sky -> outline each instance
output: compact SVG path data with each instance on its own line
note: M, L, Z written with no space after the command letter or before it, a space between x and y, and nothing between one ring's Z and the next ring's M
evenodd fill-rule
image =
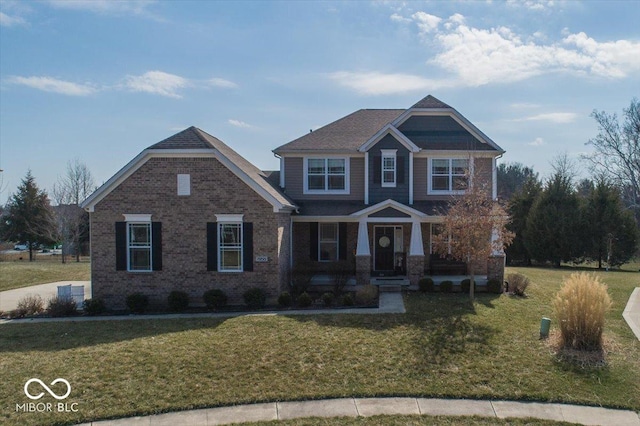
M3 205L30 169L39 187L50 192L56 179L65 172L68 163L76 159L88 166L97 184L104 183L143 149L193 125L219 138L261 169L274 170L280 165L270 150L361 108L407 108L429 94L451 105L506 151L502 162L520 162L547 177L552 159L562 154L577 160L593 150L586 143L598 133L597 124L590 115L595 109L619 115L640 92L640 1L455 1L261 2L56 0L28 1L0 0L0 199Z

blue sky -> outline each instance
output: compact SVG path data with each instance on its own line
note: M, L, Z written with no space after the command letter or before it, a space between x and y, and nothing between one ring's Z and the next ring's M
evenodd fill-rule
M4 203L30 168L40 187L49 190L70 159L77 158L89 167L100 185L145 148L193 124L224 141L263 170L279 167L270 150L360 108L406 108L430 93L455 108L507 151L502 161L521 162L547 175L551 158L562 152L576 158L591 149L584 144L597 133L597 125L589 115L595 109L620 113L640 91L640 1L580 1L270 2L142 1L18 1L0 0L0 165L3 184L0 203Z

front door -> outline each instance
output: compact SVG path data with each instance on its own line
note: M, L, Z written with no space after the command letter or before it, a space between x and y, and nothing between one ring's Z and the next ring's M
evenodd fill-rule
M381 274L392 274L394 270L394 260L395 226L374 226L375 250L374 269Z

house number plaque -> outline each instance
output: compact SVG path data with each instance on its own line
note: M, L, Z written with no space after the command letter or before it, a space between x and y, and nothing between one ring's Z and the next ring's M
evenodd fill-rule
M264 263L269 261L268 256L256 256L255 261L258 263Z

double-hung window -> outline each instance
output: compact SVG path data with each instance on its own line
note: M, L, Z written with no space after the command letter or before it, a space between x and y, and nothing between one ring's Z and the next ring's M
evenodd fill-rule
M468 188L469 164L469 159L443 158L430 158L429 177L429 193L450 193L463 192Z
M152 270L152 242L151 223L137 223L128 223L128 236L127 240L128 244L128 269L131 271L137 271L144 272Z
M333 193L344 193L348 192L348 158L305 158L305 176L304 189L305 193L316 193L320 192Z
M222 222L218 224L218 235L219 239L218 243L219 253L218 257L219 261L218 270L224 272L239 272L243 271L243 227L241 222Z
M382 160L381 169L381 183L382 187L396 187L396 154L397 150L381 150L381 162Z
M338 223L320 223L318 228L319 236L318 240L319 246L319 261L337 261L339 257L339 238Z

